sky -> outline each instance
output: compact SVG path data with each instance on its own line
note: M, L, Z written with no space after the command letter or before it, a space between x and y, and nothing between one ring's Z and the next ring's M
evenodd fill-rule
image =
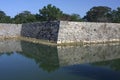
M117 9L115 8L120 7L120 0L6 0L8 1L4 0L0 0L0 10L4 11L6 14L12 17L13 17L19 13L26 10L29 11L34 14L39 13L39 9L42 9L43 7L49 5L47 4L51 4L59 8L61 8L59 9L65 13L70 14L71 14L75 13L80 15L81 17L85 16L87 11L89 11L92 7L97 6L107 6L113 9Z

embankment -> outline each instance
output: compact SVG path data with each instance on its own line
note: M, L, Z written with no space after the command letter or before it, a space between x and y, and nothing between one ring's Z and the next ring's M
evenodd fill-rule
M57 44L72 43L94 43L109 42L113 42L120 41L120 24L116 23L98 23L82 22L78 22L60 21L54 21L50 22L38 22L34 23L20 24L0 24L0 38L7 38L20 37L24 37L33 38L45 41L52 42Z

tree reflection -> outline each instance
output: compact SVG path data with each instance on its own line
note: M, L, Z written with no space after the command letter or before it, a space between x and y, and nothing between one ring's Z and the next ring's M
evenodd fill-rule
M92 65L99 66L104 66L105 67L106 66L112 68L114 70L119 71L120 69L120 59L116 59L114 60L104 61L92 63Z
M32 43L23 41L19 42L15 41L14 42L10 41L11 42L7 41L8 42L1 42L3 47L0 48L0 56L2 56L4 54L8 56L11 56L11 54L16 53L23 55L28 58L34 59L37 64L38 64L39 68L43 69L44 71L51 72L56 70L61 66L67 66L79 64L85 64L85 63L94 65L95 66L108 66L113 69L116 70L120 70L120 62L119 64L120 58L120 44L110 45L95 45L83 46L61 47L54 46L50 46L39 44ZM8 45L8 43L12 43ZM58 56L59 54L59 58Z
M0 53L0 57L1 56L4 54L7 54L5 55L9 56L13 54L13 52L9 52L5 53Z
M41 68L46 71L51 72L59 68L59 61L58 57L57 48L56 46L52 47L54 46L50 46L39 44L35 44L28 42L26 42L22 41L21 43L22 47L22 51L23 50L21 54L22 54L27 57L34 59L39 66Z

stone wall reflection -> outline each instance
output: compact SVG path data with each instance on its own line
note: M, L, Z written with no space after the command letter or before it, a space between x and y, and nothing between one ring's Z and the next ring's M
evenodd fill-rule
M103 63L110 64L108 63L113 62L112 64L119 64L115 62L114 63L113 60L117 60L117 62L120 58L120 43L112 44L101 44L93 45L76 46L61 46L49 46L40 44L36 44L28 42L15 40L3 40L5 41L0 41L0 55L3 55L5 53L10 53L17 52L18 54L23 55L28 58L34 59L36 63L37 63L39 67L48 72L51 72L56 70L61 66L67 66L77 64L81 64L90 63L99 64L99 63L103 65ZM109 60L110 62L108 62ZM111 65L113 66L115 65Z
M14 40L0 40L0 53L8 53L17 51L20 52L22 51L21 44L21 42L17 40L18 41Z
M120 45L119 43L117 44L112 44L106 45L108 44L104 45L106 44L102 45L99 44L95 45L81 46L71 47L58 47L58 48L59 64L62 66L72 65L76 64L89 63L104 61L115 59L116 59L120 58Z
M3 40L5 41L0 41L0 55L3 55L4 53L9 55L14 53L15 52L16 52L21 55L23 55L28 58L34 59L36 63L37 63L39 67L48 72L54 71L55 70L59 68L59 61L58 57L57 48L56 46L49 46L40 44L36 44L28 42L15 40Z
M55 70L59 68L59 61L58 57L57 48L56 46L50 46L39 44L35 44L28 42L26 42L22 41L21 43L22 47L22 51L23 50L21 54L27 57L34 59L39 66L39 67L48 72L54 71Z

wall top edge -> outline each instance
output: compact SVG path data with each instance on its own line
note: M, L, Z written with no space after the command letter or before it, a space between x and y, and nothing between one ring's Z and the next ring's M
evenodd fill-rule
M20 24L8 23L0 23L0 25L17 25L28 24L41 23L49 23L54 22L57 23L55 22L62 23L87 23L100 24L120 24L120 23L114 23L102 22L84 22L72 21L64 21L60 20L62 21L47 21L37 22L25 23Z

